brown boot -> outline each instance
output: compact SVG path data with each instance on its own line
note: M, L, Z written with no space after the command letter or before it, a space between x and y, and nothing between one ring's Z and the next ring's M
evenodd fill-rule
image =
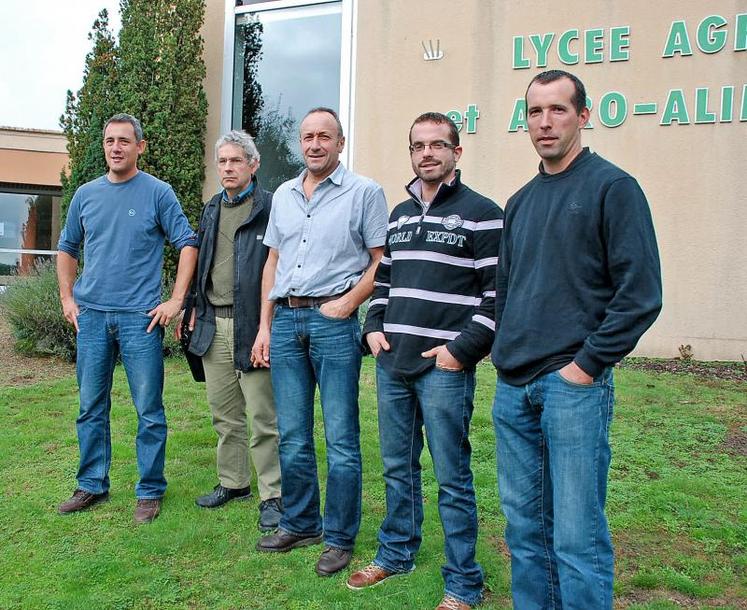
M94 494L80 489L76 489L70 498L58 506L58 510L59 514L64 515L87 509L99 503L107 501L109 497L108 491L101 494Z
M134 515L134 519L137 524L144 524L151 523L160 514L161 498L156 499L138 499Z
M453 597L449 595L445 595L440 604L436 608L435 610L470 610L472 606L460 601Z
M410 573L410 571L402 573L390 572L372 562L364 568L353 573L347 580L347 587L352 590L359 590L377 585L390 578L397 576L405 575Z

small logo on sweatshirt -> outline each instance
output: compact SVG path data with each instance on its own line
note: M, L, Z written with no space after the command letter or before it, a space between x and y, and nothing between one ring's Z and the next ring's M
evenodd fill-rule
M136 213L135 209L130 208L128 211L128 215L131 217L132 217L136 215Z
M578 202L574 201L574 202L569 203L568 208L571 214L578 214L580 213L582 209L582 205Z
M402 215L404 216L400 216L397 220L397 230L401 229L404 224L408 221L410 217L408 216Z
M451 230L461 227L464 223L463 219L458 215L451 215L446 217L442 220L442 224L446 229Z

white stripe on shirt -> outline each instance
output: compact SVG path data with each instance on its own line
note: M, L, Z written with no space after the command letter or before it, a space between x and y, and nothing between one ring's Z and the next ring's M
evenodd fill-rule
M482 298L465 295L408 288L392 288L389 292L389 297L406 297L442 303L449 303L473 306L478 306L481 302Z
M428 261L462 267L475 268L475 259L451 256L434 252L426 251L393 251L391 260L415 260ZM493 258L493 265L498 258Z
M451 331L427 328L401 324L390 324L384 323L384 332L407 334L435 338L440 339L453 340L461 333Z
M495 331L495 322L487 317L477 314L472 317L472 320L485 326L488 327L491 331Z

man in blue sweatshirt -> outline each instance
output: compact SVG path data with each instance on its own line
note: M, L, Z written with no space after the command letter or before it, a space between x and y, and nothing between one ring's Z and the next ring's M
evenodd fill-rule
M584 86L575 76L557 69L536 75L526 91L528 134L541 159L538 174L508 200L496 279L496 335L491 356L499 374L493 412L497 441L499 489L507 521L506 538L512 561L512 594L516 609L573 608L603 610L612 608L613 551L604 510L610 457L608 438L614 398L612 367L635 347L638 340L655 320L661 308L661 283L658 253L648 202L634 178L581 145L581 131L589 119Z
M158 516L166 485L164 474L166 423L162 398L163 376L162 329L180 312L197 260L197 236L191 229L171 186L138 169L137 162L146 145L140 122L129 114L116 114L104 126L103 143L108 173L80 187L73 196L58 246L57 270L63 314L77 332L77 373L80 392L80 412L76 423L80 453L76 491L57 508L62 515L86 509L108 498L111 455L110 422L112 376L118 353L124 366L138 418L136 442L137 462L140 478L135 488L137 502L134 516L137 523L149 523ZM180 251L178 270L171 298L161 303L161 275L165 237ZM81 243L86 254L81 276L76 280Z

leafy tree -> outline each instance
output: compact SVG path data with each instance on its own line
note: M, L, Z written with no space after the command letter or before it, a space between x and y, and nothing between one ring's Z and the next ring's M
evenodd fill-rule
M261 164L259 172L259 177L264 188L273 191L285 181L295 177L304 169L304 164L295 151L294 143L298 140L297 123L290 110L285 115L280 108L280 98L277 104L262 115L257 142L261 155Z
M121 111L131 113L141 120L148 146L140 164L141 168L169 183L174 189L190 222L195 226L202 206L202 184L204 177L204 144L207 109L207 102L202 83L205 76L205 67L202 59L203 41L199 31L204 19L204 0L121 0L122 27L119 38L119 55L117 96ZM173 250L168 250L165 267L168 274L173 274L177 256Z
M258 70L262 55L262 42L263 26L256 15L250 15L247 22L243 24L238 34L244 40L238 50L239 54L238 60L243 64L242 116L241 128L256 138L259 134L261 127L261 115L264 105L261 85L258 79Z
M64 114L60 118L60 124L67 138L70 161L70 175L62 171L61 180L63 189L62 202L62 214L64 218L72 196L79 186L103 174L106 168L102 145L102 131L104 123L115 111L116 104L115 99L117 67L117 48L113 34L109 29L108 13L104 8L99 14L88 37L92 42L92 50L86 55L83 84L76 94L68 90Z

